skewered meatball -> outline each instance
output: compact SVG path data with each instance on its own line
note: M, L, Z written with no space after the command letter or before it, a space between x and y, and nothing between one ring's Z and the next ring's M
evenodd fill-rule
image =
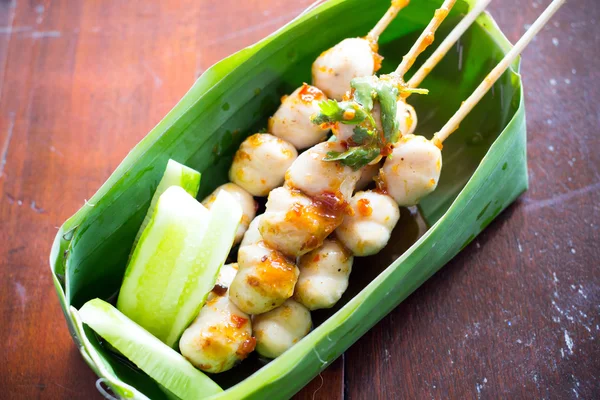
M261 242L254 245L243 247L238 254L238 262L240 268L231 286L230 298L242 310L250 314L259 314L270 311L280 305L287 299L292 296L299 272L294 263L287 259L279 252L268 247Z
M224 296L231 285L231 284L239 269L238 263L232 263L224 265L220 268L218 276L213 289L209 294L207 300L210 300L216 296Z
M298 189L308 196L315 197L319 197L325 194L333 194L341 198L342 200L350 198L361 175L361 171L354 171L351 167L345 166L337 161L323 161L329 152L342 152L346 150L344 146L338 142L325 142L316 145L299 156L286 173L286 185L292 188Z
M202 201L202 204L208 209L210 209L220 191L223 190L234 196L242 208L242 218L235 236L234 245L240 242L250 223L254 219L256 212L257 204L251 194L249 193L239 186L233 183L228 183L220 186Z
M379 163L365 166L361 171L361 175L359 180L356 185L355 190L358 191L362 190L367 187L370 183L374 181L374 179L377 175L383 163L381 162Z
M278 251L271 249L261 240L258 231L259 220L263 216L259 216L252 223L243 240L238 253L238 260L239 270L232 282L230 289L230 299L242 310L250 314L260 314L271 310L279 306L292 296L299 272L295 264Z
M205 372L216 373L227 371L253 351L256 342L252 335L252 328L249 316L237 308L227 297L227 289L237 270L235 264L222 266L215 288L209 295L209 299L195 320L185 331L180 339L179 346L181 353L194 365Z
M248 137L241 145L236 153L231 167L229 173L230 180L241 187L254 196L266 196L274 188L282 185L284 180L285 172L297 157L297 152L293 145L279 138L269 134L259 134Z
M387 158L381 171L381 180L384 187L400 206L411 206L416 204L423 198L435 190L439 180L442 164L442 157L440 149L424 137L420 136L409 135L402 138L396 145L390 157Z
M282 104L273 116L269 121L269 132L274 135L292 144L298 150L310 147L324 140L328 131L320 126L312 123L311 117L320 111L318 103L323 100L327 100L326 96L316 87L305 84L297 89L290 95L282 99Z
M350 205L354 211L353 215L345 217L343 222L340 227L336 230L336 234L340 241L356 256L366 256L375 254L382 250L387 244L390 238L392 230L396 225L400 217L399 207L390 196L371 191L357 192L350 201Z
M248 229L244 235L242 240L240 244L240 248L251 245L257 244L263 240L259 230L259 225L262 218L264 214L262 214L255 217L251 222Z
M320 246L328 235L334 231L342 222L345 211L328 207L306 196L299 191L286 187L274 189L270 194L266 206L266 210L260 221L259 228L263 239L267 245L291 257L300 256Z
M334 239L327 239L322 246L301 257L299 263L300 273L294 295L294 299L312 311L318 309L329 308L337 303L347 288L353 262L353 258L349 251L338 241Z
M283 305L267 313L253 317L253 333L256 339L256 350L261 356L269 358L276 358L282 354L310 332L312 324L311 316L309 310L292 299L286 301Z
M344 40L332 48L322 53L314 62L312 68L312 74L313 84L319 88L330 98L341 100L344 95L350 88L350 83L354 78L373 75L379 67L379 57L373 50L372 45L368 40L361 38L350 38Z
M412 135L416 128L418 121L416 112L413 106L407 103L403 100L399 100L397 103L397 111L396 115L399 123L399 129L402 135Z

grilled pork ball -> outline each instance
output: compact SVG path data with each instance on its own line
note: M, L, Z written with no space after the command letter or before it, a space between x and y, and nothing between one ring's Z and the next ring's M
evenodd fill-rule
M418 121L416 112L413 106L407 103L403 100L399 100L397 103L397 111L396 115L399 123L399 129L402 135L412 135L416 128Z
M282 252L290 257L298 257L320 246L327 237L341 224L345 211L332 208L325 204L316 201L296 190L288 187L282 187L274 190L270 193L266 206L266 210L259 223L259 229L265 243L269 246Z
M354 78L373 75L379 69L380 59L376 52L373 51L372 45L368 40L361 38L350 38L342 41L332 48L322 53L314 62L312 68L312 75L313 85L319 88L330 98L337 100L341 100L346 92L350 90L350 83Z
M361 175L359 180L356 185L355 190L358 191L365 189L368 185L374 181L374 179L378 174L381 167L383 163L381 162L379 163L365 166L361 170Z
M318 309L329 308L335 305L339 300L347 288L353 261L352 254L338 241L334 239L327 239L322 246L301 257L298 264L300 271L299 278L295 288L294 299L312 311Z
M238 263L232 263L221 266L221 268L213 289L209 294L207 300L210 300L216 296L224 296L225 292L229 289L233 280L239 269Z
M298 153L292 144L272 135L259 133L249 137L242 143L235 156L229 172L229 177L231 181L241 187L254 196L266 196L273 188L283 185L285 173L297 157Z
M311 117L320 111L318 103L328 98L316 87L305 84L297 89L291 94L282 98L282 103L276 112L269 120L269 132L274 135L290 143L298 150L304 149L312 146L324 140L329 129L324 129L320 126L312 123Z
M184 332L178 344L182 355L198 368L206 372L217 373L229 370L254 350L255 340L252 336L252 330L250 316L238 309L229 299L227 295L227 289L237 271L237 264L229 264L222 267L214 289L209 295L208 300L193 323Z
M253 333L256 340L256 350L261 356L269 358L276 358L282 354L310 332L312 325L311 316L309 310L292 299L286 301L283 305L267 313L259 315L253 317Z
M319 197L325 195L332 194L338 197L342 200L350 198L361 175L361 171L355 171L350 167L342 165L339 161L323 161L329 152L342 152L347 149L339 142L324 142L314 146L300 155L293 163L285 175L287 186L299 190L303 193L311 197Z
M439 180L442 164L441 150L434 144L422 136L409 135L400 139L393 150L391 156L387 158L381 171L381 181L390 196L401 206L410 206L415 205L423 198L435 190Z
M264 216L258 216L251 224L240 246L238 253L238 260L239 270L232 282L229 295L230 300L234 303L243 311L250 314L259 314L267 312L279 306L292 296L299 272L295 264L280 252L269 247L262 241L258 229L259 221Z
M394 199L387 195L371 191L357 192L350 201L350 205L354 211L351 216L346 216L343 222L336 231L337 238L356 256L366 256L376 254L382 250L387 244L390 238L392 231L396 225L400 217L400 210Z
M235 236L234 244L240 243L250 223L255 217L257 205L252 195L239 186L233 183L228 183L220 186L202 201L202 204L208 209L210 209L220 191L225 191L232 195L239 203L242 209L242 218Z

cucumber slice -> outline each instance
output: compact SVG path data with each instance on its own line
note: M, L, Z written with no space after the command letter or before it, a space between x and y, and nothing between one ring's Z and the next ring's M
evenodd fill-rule
M221 388L207 376L192 366L185 358L153 336L137 324L128 318L108 303L99 299L89 300L78 312L82 320L86 324L132 362L170 392L182 399L197 399L221 392Z
M180 187L171 186L161 195L149 224L143 233L134 251L127 267L118 300L117 307L120 311L171 347L175 346L181 334L197 314L215 283L219 270L232 246L236 231L242 215L241 207L232 196L225 192L220 193L210 212Z
M157 203L160 196L171 186L180 186L188 193L195 198L198 192L201 178L201 174L197 171L173 160L169 159L163 176L154 194L149 208L134 241L132 248L135 248L145 228L149 225Z
M225 191L221 191L211 208L209 220L205 236L199 244L198 261L190 278L185 282L183 292L190 295L185 297L185 302L179 301L175 320L171 335L167 338L167 344L175 346L183 332L192 322L199 312L216 282L220 269L223 265L233 245L237 230L243 214L241 206L235 197Z

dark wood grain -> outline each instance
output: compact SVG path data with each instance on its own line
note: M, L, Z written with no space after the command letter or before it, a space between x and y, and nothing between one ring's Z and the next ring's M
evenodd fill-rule
M600 397L600 248L600 195L600 92L597 50L600 46L600 3L595 0L570 1L525 53L522 69L526 93L530 190L488 227L482 235L353 346L347 353L297 395L297 399L450 398L531 398L588 399ZM259 0L101 1L66 0L14 1L0 1L0 272L0 398L99 398L94 385L96 378L79 355L67 331L53 287L47 262L50 245L57 227L95 192L136 142L164 116L206 68L223 57L267 35L294 17L312 1ZM493 3L491 11L511 41L517 39L550 0L504 0Z

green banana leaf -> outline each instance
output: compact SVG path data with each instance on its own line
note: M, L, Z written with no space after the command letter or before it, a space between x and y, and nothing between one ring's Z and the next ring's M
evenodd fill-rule
M227 172L234 153L243 139L266 125L266 120L277 108L280 96L310 80L310 65L319 53L345 38L365 35L389 5L389 0L331 0L307 11L271 36L221 61L208 70L164 119L134 148L108 180L89 201L60 228L52 248L50 260L55 286L71 333L85 360L104 382L122 397L159 399L169 397L159 385L109 349L78 318L76 309L91 298L113 299L120 286L130 249L169 157L199 171L203 177L199 200L227 179ZM290 397L340 355L369 329L460 251L527 187L525 113L517 61L502 77L445 145L443 170L438 189L421 203L420 214L403 209L401 220L387 248L379 255L357 260L370 268L355 267L349 289L335 309L314 313L316 328L305 338L282 356L265 365L256 357L251 357L233 370L212 378L227 391L212 397L222 399ZM418 133L431 137L455 111L460 104L510 48L510 44L489 15L482 15L421 86L431 90L428 96L413 95L409 100L416 108L419 118ZM422 0L411 2L381 37L380 53L386 57L382 72L391 71L421 32L442 0ZM472 6L475 0L459 0L438 34L438 43ZM432 52L430 48L419 60L413 70Z

